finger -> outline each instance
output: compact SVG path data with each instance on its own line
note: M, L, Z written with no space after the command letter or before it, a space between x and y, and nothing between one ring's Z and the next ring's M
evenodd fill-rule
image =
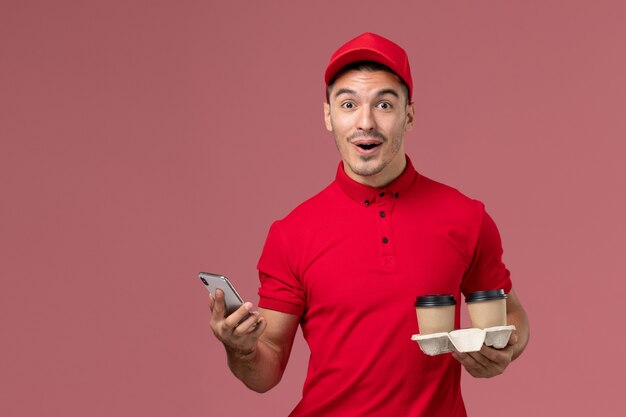
M242 321L246 320L251 313L250 313L253 307L252 303L246 302L235 311L226 318L224 325L229 328L235 330Z
M463 356L466 355L457 351L453 351L451 354L451 356L455 359L460 362L462 362Z
M209 292L209 308L211 311L212 313L214 305L215 302L213 297L210 291Z
M225 307L224 294L221 289L217 288L215 291L215 296L214 300L212 313L215 320L223 320L225 313Z
M514 349L513 345L508 345L501 349L497 349L485 346L484 345L484 349L481 349L482 354L491 361L504 368L510 363L512 359L513 349Z
M251 328L250 333L254 333L257 337L261 335L264 331L267 326L267 321L262 317L256 322L256 326L252 329Z
M518 342L519 338L517 334L516 333L512 333L509 339L508 344L509 345L514 345Z
M484 377L486 373L487 369L473 357L468 353L453 352L453 357L458 360L468 373L474 377Z
M467 370L473 369L478 367L482 367L483 366L476 362L476 360L467 353L457 352L459 351L453 351L452 356L464 366Z
M471 357L470 357L468 353L460 352L456 350L452 352L452 356L464 366L469 365L473 365L475 364L475 360Z
M254 330L259 320L259 315L258 311L253 313L250 313L248 317L244 320L238 323L235 329L234 328L234 333L238 335L242 335L250 332Z
M468 353L476 362L480 363L483 367L488 367L492 365L492 363L497 362L498 356L498 350L489 347L485 345L483 345L480 350L476 352L472 352Z
M481 349L481 353L485 358L489 360L489 363L485 366L487 374L491 376L502 374L507 367L511 361L511 352L513 348L510 346L508 346L503 349L497 349L491 348L484 346L484 349Z

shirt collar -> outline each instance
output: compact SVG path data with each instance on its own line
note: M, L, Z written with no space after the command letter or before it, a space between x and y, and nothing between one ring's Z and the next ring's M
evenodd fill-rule
M351 178L345 172L343 166L343 161L340 162L337 170L336 181L341 189L352 199L361 205L368 206L376 201L376 198L384 197L386 195L390 195L399 198L412 184L418 175L409 157L406 155L406 166L403 172L394 180L390 184L380 188L368 186L357 182Z

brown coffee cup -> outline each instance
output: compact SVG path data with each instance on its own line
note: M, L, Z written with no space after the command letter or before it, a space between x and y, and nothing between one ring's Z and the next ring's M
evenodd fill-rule
M473 327L483 329L498 326L506 326L507 322L506 311L506 300L507 296L502 288L498 290L481 291L470 293L465 300L467 304L470 318Z
M414 305L416 310L418 324L421 336L422 335L454 331L455 306L456 302L453 295L434 294L417 297Z

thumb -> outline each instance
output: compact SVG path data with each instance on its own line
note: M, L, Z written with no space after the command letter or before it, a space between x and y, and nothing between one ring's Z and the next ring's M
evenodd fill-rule
M224 293L220 288L216 288L215 292L215 296L213 300L212 317L219 319L224 319L225 309Z

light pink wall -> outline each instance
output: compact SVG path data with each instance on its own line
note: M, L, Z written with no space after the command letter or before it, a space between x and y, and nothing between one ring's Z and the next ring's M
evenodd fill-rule
M532 323L532 341L525 355L501 377L487 381L463 378L469 414L476 416L622 416L623 314L626 183L625 155L626 61L624 50L626 7L619 1L325 2L238 2L166 1L60 2L3 0L0 11L0 416L186 416L227 415L285 416L299 398L308 352L299 338L282 385L262 396L248 391L227 372L223 350L210 333L206 291L194 277L198 270L228 274L246 298L256 302L256 264L269 224L331 181L339 157L322 121L323 71L331 52L344 41L364 31L374 31L397 41L409 51L414 73L417 125L407 139L409 152L420 171L484 201L502 231L506 260Z

